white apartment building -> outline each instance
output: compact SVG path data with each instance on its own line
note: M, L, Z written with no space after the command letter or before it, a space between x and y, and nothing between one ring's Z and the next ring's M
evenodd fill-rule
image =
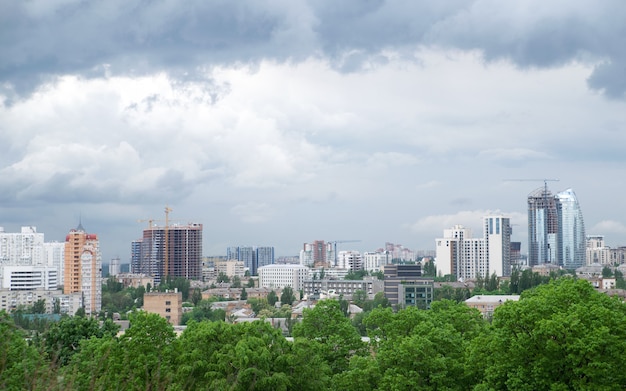
M302 265L275 264L263 266L258 269L259 281L259 287L278 288L282 288L289 286L295 291L303 290L303 283L309 276L309 268Z
M337 264L336 267L342 269L347 269L353 271L363 270L364 266L362 257L359 251L339 251L338 254Z
M611 249L607 246L605 244L604 236L600 235L591 235L587 236L586 249L586 265L590 265L595 263L604 264L609 264L611 256Z
M13 291L6 289L0 289L0 309L9 312L13 311L22 306L26 307L30 307L36 302L41 299L45 300L46 310L47 313L53 313L55 301L58 301L60 313L65 314L74 315L78 309L82 307L82 296L80 293L70 294L65 294L60 290L40 290L18 291Z
M389 253L384 251L378 251L374 252L365 252L363 255L364 269L370 272L377 272L382 271L385 264L389 263L392 259Z
M14 291L21 290L56 290L59 284L58 277L58 273L57 268L45 266L2 266L2 275L0 289L6 289Z
M44 263L46 266L55 267L58 271L59 285L64 285L64 256L65 242L44 242L43 246L44 252Z
M9 233L5 232L3 227L0 227L0 265L44 265L44 233L37 233L36 227L32 226L21 227L21 232L17 233Z
M453 274L456 279L469 279L481 276L488 276L494 273L498 276L509 276L511 271L510 258L510 236L511 232L509 218L498 215L493 216L487 216L483 218L483 238L472 238L472 233L470 229L457 225L450 229L445 229L443 237L436 239L436 263L438 274L445 275Z

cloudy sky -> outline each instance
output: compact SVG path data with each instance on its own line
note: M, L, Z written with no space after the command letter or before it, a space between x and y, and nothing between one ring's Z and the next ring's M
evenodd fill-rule
M116 256L129 260L131 240L141 237L142 219L164 219L164 205L172 207L171 219L204 223L204 254L219 255L230 245L274 245L277 255L296 255L304 242L316 240L361 240L340 245L340 249L374 250L389 241L414 249L434 249L434 239L455 223L478 228L485 213L502 213L512 218L515 239L526 245L526 196L548 179L552 192L573 188L582 207L588 234L604 234L609 246L626 245L626 209L624 205L626 153L626 3L622 0L500 1L496 0L402 1L355 0L335 1L124 0L90 1L66 0L0 1L0 226L15 232L23 225L36 225L47 241L60 240L81 220L87 231L100 234L104 263Z

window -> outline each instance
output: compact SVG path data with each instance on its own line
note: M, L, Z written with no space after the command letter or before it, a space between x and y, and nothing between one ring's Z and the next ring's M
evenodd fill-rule
M167 301L166 300L165 305L171 305L171 301Z
M171 312L171 308L166 308L165 312L170 313Z

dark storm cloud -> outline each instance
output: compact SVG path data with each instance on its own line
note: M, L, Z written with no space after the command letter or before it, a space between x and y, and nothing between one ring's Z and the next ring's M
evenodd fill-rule
M311 56L325 55L339 71L355 72L367 64L385 63L385 51L409 58L421 44L481 51L487 60L509 59L521 67L552 67L575 61L601 62L590 75L589 86L614 98L623 98L625 93L626 51L624 43L626 36L626 3L620 0L543 2L539 1L507 2L489 0L432 2L367 0L328 1L268 1L262 2L145 0L71 1L55 3L47 1L19 2L0 0L2 12L0 18L0 80L18 93L30 91L39 84L58 74L81 74L88 77L98 76L101 64L110 64L113 74L140 74L163 69L174 74L192 73L215 64L255 63L262 59L281 61L298 61Z

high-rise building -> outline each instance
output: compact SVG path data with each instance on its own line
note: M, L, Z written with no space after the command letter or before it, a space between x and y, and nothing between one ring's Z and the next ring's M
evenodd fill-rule
M571 188L554 195L545 187L536 190L528 196L528 260L529 266L533 266L546 263L558 265L570 269L576 268L585 264L586 239L584 223L582 212L575 194Z
M559 225L557 240L558 249L557 252L559 265L567 269L574 269L585 265L586 247L586 236L583 215L576 196L572 189L568 189L556 195L557 205L557 213Z
M528 263L531 267L539 264L556 262L556 244L558 228L558 224L556 200L550 191L545 186L537 189L528 196Z
M457 279L467 279L490 276L494 273L498 276L506 276L511 274L511 227L509 218L498 215L483 217L483 238L473 238L471 230L460 225L444 230L443 238L436 239L436 262L438 273L442 275L452 275Z
M202 224L191 223L186 225L152 226L144 230L140 248L139 261L137 262L137 241L132 242L133 259L133 273L145 274L154 277L156 284L160 283L167 276L198 280L202 278L201 268L202 260Z
M359 251L339 251L338 254L337 268L347 269L351 271L358 271L364 269L363 259Z
M45 264L44 259L44 233L38 233L36 227L32 226L21 227L21 233L8 233L4 232L4 228L0 226L0 265L21 265L42 266Z
M86 233L81 223L76 229L72 229L66 237L64 255L64 294L81 293L83 297L83 303L86 315L95 315L101 310L101 291L102 279L101 275L102 269L98 235Z
M262 246L264 247L256 247L256 256L255 275L259 267L261 267L273 264L275 259L274 247Z

